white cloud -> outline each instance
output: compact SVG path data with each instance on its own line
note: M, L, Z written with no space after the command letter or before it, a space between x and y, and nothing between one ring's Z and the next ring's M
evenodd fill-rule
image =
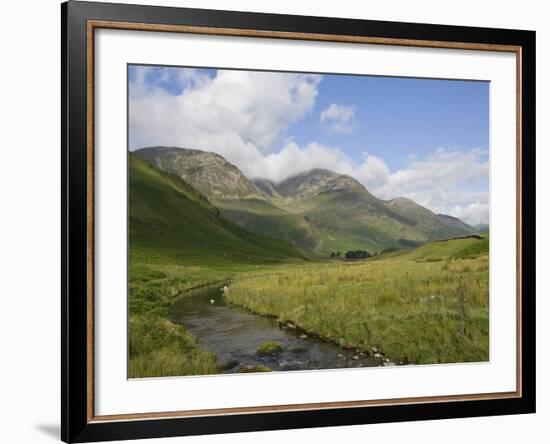
M349 133L353 131L355 124L355 107L333 103L327 108L320 113L320 122L328 126L329 129L336 132Z
M449 214L462 220L468 223L473 226L483 224L489 224L489 202L482 203L477 201L464 206L457 206L451 209Z
M467 151L440 148L431 154L420 160L412 156L406 167L391 173L382 159L367 154L364 161L356 170L356 177L375 195L384 199L389 199L399 196L407 197L437 213L449 214L460 218L468 223L476 224L488 222L489 214L489 191L478 191L488 189L489 163L485 159L486 151L479 149Z
M381 158L364 153L364 162L354 171L356 179L357 178L370 189L378 189L383 186L384 186L391 174L389 168Z
M265 156L262 162L250 166L249 170L252 177L266 177L276 182L278 182L288 177L313 168L322 168L340 172L346 174L353 174L353 166L348 157L341 149L329 147L316 143L311 143L304 147L299 147L296 143L291 142L278 153Z
M196 71L166 69L152 81L145 78L147 68L137 69L131 85L130 110L130 146L134 149L142 146L159 145L169 145L196 148L217 146L221 149L247 149L255 148L266 154L289 125L306 115L313 107L321 77L316 75L219 70L214 78L200 74ZM161 87L163 81L180 82L183 87L181 94L174 96Z

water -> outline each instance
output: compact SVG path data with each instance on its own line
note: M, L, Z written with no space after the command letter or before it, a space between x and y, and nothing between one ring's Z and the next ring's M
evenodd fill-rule
M251 371L254 367L261 366L277 371L367 367L384 365L383 359L360 353L356 350L343 349L336 345L311 336L292 328L282 328L275 319L254 314L244 309L224 302L222 286L210 286L188 292L171 307L171 318L173 322L181 324L197 338L201 347L216 354L219 365L224 366L226 373L234 373L242 371ZM265 341L278 341L282 349L270 355L258 356L255 352Z

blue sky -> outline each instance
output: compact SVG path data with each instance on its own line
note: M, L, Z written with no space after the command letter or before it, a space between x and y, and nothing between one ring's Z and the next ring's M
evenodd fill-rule
M364 76L324 76L313 112L287 129L288 134L292 134L300 145L315 139L325 144L341 146L353 159L360 162L363 150L382 158L392 170L404 167L410 154L421 157L433 152L434 147L454 147L466 150L489 146L488 106L489 83L483 82L419 79ZM351 104L356 107L355 114L356 125L354 130L348 134L329 130L320 125L318 114L333 103Z
M262 176L278 182L290 175L315 167L323 167L354 176L379 198L388 199L403 195L435 211L454 215L472 223L488 222L489 82L323 74L275 73L229 70L129 66L129 149L155 145L171 145L217 152L239 167L250 177Z

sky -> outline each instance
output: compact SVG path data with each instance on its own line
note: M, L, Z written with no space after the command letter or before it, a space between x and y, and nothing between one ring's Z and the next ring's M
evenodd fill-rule
M354 177L379 199L407 197L437 213L449 214L473 225L489 223L489 82L329 74L294 73L130 65L128 69L129 150L158 145L199 149L218 153L237 166L250 178L262 177L279 182L292 175L314 168L325 168Z

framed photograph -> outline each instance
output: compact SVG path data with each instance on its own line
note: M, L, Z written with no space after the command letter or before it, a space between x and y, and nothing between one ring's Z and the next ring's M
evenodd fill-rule
M68 1L62 5L62 440L82 442L525 413L535 412L535 32L527 31Z

